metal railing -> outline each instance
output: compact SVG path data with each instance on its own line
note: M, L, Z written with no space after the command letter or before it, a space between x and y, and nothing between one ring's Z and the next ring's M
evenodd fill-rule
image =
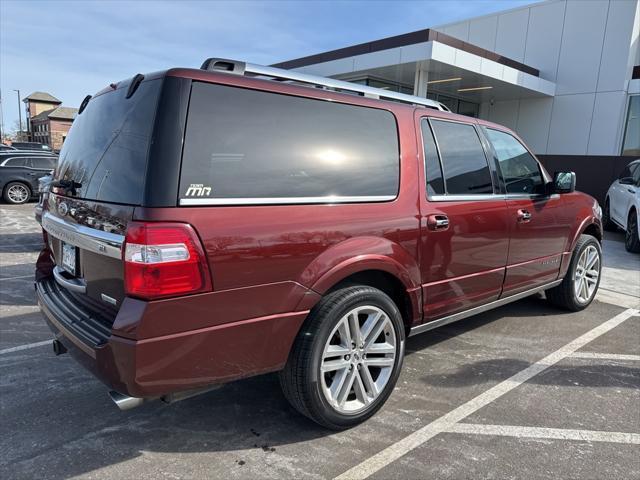
M215 58L209 58L202 64L201 69L209 71L219 71L239 75L247 75L265 77L280 81L291 81L319 88L330 89L346 93L354 93L370 98L396 101L413 105L418 105L442 111L451 111L439 102L433 100L353 83L326 77L306 74L295 71L225 59Z

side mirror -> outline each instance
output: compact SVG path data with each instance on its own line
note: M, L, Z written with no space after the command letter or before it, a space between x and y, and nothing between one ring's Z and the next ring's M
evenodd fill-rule
M619 183L623 185L633 185L634 183L633 177L623 177L619 179Z
M555 172L554 177L553 183L553 187L554 193L564 194L569 193L575 191L576 185L576 176L575 172Z

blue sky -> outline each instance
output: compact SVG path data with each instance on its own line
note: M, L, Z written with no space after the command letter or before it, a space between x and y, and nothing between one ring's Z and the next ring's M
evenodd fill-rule
M16 89L20 89L23 97L34 91L46 91L61 99L66 106L77 106L86 94L95 92L111 82L138 74L175 66L198 67L207 56L241 59L255 63L267 64L477 16L529 4L532 0L323 1L118 1L46 1L0 0L0 83L5 129L10 130L18 117Z

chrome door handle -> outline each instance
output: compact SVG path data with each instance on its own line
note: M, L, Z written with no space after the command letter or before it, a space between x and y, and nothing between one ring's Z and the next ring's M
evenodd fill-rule
M55 266L53 270L53 274L55 279L58 284L71 291L78 293L86 293L86 283L82 280L77 278L72 280L64 277L63 274L64 270L59 266Z
M448 229L449 225L449 218L445 215L438 214L434 215L430 215L427 220L427 225L430 230L444 230Z
M525 223L529 222L531 220L532 216L530 212L524 209L519 209L517 213L517 216L518 222Z
M629 188L626 190L630 193L635 194L635 190L634 190L630 188Z

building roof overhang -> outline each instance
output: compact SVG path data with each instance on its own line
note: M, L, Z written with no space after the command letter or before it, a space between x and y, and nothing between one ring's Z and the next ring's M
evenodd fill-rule
M556 87L555 83L549 81L490 59L435 41L430 41L403 47L397 47L302 67L295 69L307 73L325 76L330 76L347 80L359 78L363 76L372 76L392 80L402 84L414 85L417 71L423 72L422 79L430 87L444 93L449 93L479 101L487 99L515 99L533 97L554 97ZM459 79L454 82L441 82L448 79Z

